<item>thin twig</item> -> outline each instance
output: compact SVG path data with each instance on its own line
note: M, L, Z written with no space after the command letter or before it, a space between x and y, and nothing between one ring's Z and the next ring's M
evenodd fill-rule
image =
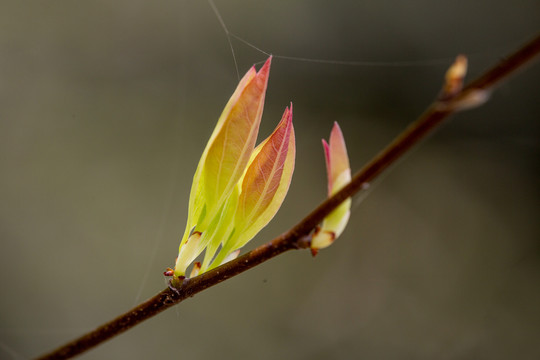
M289 250L309 248L309 234L324 218L342 202L356 193L404 154L423 139L452 114L466 108L477 106L483 103L495 86L499 84L510 75L520 70L540 54L540 36L538 36L464 88L453 93L444 93L415 121L355 175L347 186L322 203L288 232L234 260L194 278L184 280L178 287L166 288L153 297L113 320L41 357L38 359L67 359L88 350L151 317L210 287L222 282L278 255Z

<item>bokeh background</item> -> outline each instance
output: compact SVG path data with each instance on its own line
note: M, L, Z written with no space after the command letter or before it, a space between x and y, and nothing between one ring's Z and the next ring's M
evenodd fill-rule
M3 0L0 7L0 359L27 359L47 351L121 313L165 287L162 271L173 264L185 222L189 189L196 164L223 106L236 86L237 76L227 37L208 1L163 0L31 1ZM332 359L480 359L540 359L540 237L539 212L540 66L536 64L498 89L486 106L459 115L417 148L371 188L369 196L355 198L350 226L336 244L312 259L308 251L289 253L194 297L81 357L85 359ZM320 139L328 135L334 120L340 123L348 143L353 170L357 170L421 112L438 93L445 70L455 54L468 54L472 77L539 32L540 4L537 0L509 1L215 1L229 31L274 56L260 138L268 136L287 104L293 100L297 141L297 166L290 192L275 220L247 248L253 248L291 227L325 197L325 171ZM267 56L238 40L231 38L240 74ZM278 56L368 62L352 65L287 60Z

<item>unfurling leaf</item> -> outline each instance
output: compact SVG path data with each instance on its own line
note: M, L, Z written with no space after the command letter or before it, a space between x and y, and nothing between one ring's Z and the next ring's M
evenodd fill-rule
M222 258L242 247L270 222L280 207L288 191L292 178L295 160L295 139L292 121L292 103L290 109L286 108L281 120L273 133L256 148L251 157L247 170L238 185L241 192L236 206L233 231L223 244L221 252L214 262L214 266L220 266Z
M345 143L343 135L339 126L336 121L331 132L329 143L322 139L325 155L326 165L328 177L328 197L334 194L350 182L351 178L350 166ZM340 236L347 224L350 216L351 199L349 198L342 203L324 219L322 225L318 227L312 237L311 248L313 255L317 254L318 250L327 247L332 244L335 239Z
M295 147L292 123L292 107L286 110L282 120L272 135L255 149L254 148L262 115L271 61L270 57L258 72L253 67L243 77L220 117L200 160L194 176L190 196L187 225L180 246L174 272L175 277L184 276L189 265L206 249L205 257L202 264L197 264L192 271L192 275L207 271L220 245L222 248L212 266L216 266L232 256L269 222L279 208L287 192L293 172Z

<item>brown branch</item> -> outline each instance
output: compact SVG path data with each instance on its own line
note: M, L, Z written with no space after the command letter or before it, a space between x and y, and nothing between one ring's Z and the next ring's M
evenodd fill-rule
M540 36L538 36L461 90L464 71L455 71L457 66L463 66L464 58L459 58L449 71L442 94L419 118L406 129L352 178L351 182L340 191L322 203L288 232L234 260L194 278L184 280L179 286L165 289L153 297L113 320L41 357L38 359L66 359L81 353L131 328L139 323L204 290L243 272L288 250L305 248L309 248L309 234L326 216L342 202L356 193L404 154L423 139L452 114L466 108L477 106L484 102L493 88L509 76L522 68L540 54Z

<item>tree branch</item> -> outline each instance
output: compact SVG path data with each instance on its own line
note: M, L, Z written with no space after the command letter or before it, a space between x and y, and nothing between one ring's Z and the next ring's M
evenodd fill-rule
M151 317L210 287L218 284L255 266L289 250L309 248L309 237L312 230L343 201L352 196L367 185L405 153L422 140L452 114L461 110L480 105L485 101L492 90L510 75L522 69L540 54L540 36L538 36L461 90L464 72L460 75L451 74L452 67L448 72L445 86L439 98L429 106L427 110L356 174L348 185L331 197L326 200L290 230L267 243L230 262L191 279L186 279L175 287L166 288L153 297L113 320L37 359L67 359L88 350ZM467 61L459 57L453 67L461 61ZM450 82L457 80L457 88Z

